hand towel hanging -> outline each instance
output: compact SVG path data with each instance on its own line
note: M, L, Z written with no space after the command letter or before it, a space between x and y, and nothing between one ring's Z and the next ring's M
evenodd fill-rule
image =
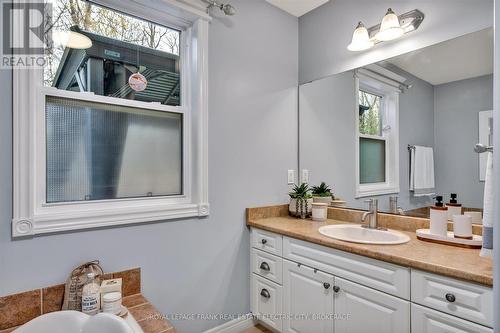
M414 196L431 196L435 195L435 181L434 168L433 149L432 147L412 146L410 150L410 190Z

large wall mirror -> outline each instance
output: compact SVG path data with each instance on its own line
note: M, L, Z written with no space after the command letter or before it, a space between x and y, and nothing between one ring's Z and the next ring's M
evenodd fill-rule
M442 195L447 203L453 192L466 210L482 210L484 183L484 154L475 153L473 147L479 142L489 146L492 135L493 83L493 30L488 28L357 69L324 78L301 85L299 91L299 162L301 170L307 170L309 185L316 185L324 181L333 189L337 205L353 208L366 209L365 199L378 198L381 211L424 217L428 216L428 207L433 204L435 196Z

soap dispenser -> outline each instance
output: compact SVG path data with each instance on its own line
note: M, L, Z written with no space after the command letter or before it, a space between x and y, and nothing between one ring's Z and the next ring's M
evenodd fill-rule
M443 196L438 196L434 199L436 199L435 205L430 207L430 233L436 235L447 237L448 215L448 207L445 207L443 203Z
M449 221L452 221L454 215L462 215L462 204L459 204L457 200L457 194L451 192L450 197L450 202L445 205L448 207L448 217L447 217Z

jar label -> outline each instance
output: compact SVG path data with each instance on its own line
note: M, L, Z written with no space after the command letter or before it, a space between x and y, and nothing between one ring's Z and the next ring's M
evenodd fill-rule
M86 313L93 312L98 310L98 298L94 295L90 295L88 296L83 296L82 299L82 312Z

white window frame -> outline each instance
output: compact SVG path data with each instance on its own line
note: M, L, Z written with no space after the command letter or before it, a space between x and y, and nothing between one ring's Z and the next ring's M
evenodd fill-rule
M399 176L399 99L400 87L391 84L381 76L375 74L367 71L358 70L355 75L356 121L355 153L356 155L356 183L355 198L400 193ZM386 143L385 150L386 154L385 167L385 182L365 184L360 184L360 160L359 156L360 150L360 138L366 138L383 139ZM381 102L382 120L382 137L378 136L366 135L359 133L359 90L380 96L382 96Z
M209 216L208 185L208 95L207 85L208 63L208 26L210 18L202 9L173 0L149 1L95 0L91 2L137 17L145 19L181 31L181 106L170 106L96 95L92 93L79 93L43 86L43 70L13 68L13 204L12 237L23 237L49 233L191 217ZM78 99L88 101L179 113L183 114L183 195L171 196L55 203L46 204L45 127L45 99L47 95ZM13 26L14 34L24 28Z

